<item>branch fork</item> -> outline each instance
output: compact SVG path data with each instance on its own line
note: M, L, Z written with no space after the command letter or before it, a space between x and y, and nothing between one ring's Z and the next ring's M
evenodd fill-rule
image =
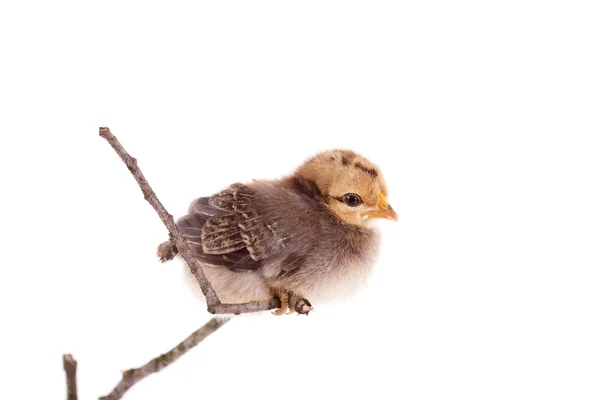
M169 241L159 246L159 256L162 261L172 258L179 253L186 262L191 272L196 279L207 301L207 310L212 314L237 314L263 311L279 308L281 303L277 297L268 300L241 304L226 304L222 303L204 274L201 266L193 256L191 251L179 231L172 215L168 213L159 200L139 168L136 159L129 154L111 132L109 128L101 127L99 133L107 141L120 157L131 173L142 191L145 200L149 202L157 213L169 232ZM229 317L215 317L208 322L168 352L156 357L141 367L127 370L122 373L122 378L113 391L106 396L100 398L100 400L118 400L135 384L149 375L160 371L171 364L188 351L229 321ZM64 354L63 359L63 367L65 371L67 384L67 400L78 400L76 380L77 362L70 354ZM293 297L289 300L294 304L297 313L307 315L312 309L310 302L304 298Z
M99 131L100 136L106 140L117 153L133 176L142 191L145 200L149 202L157 213L169 232L169 241L162 244L159 248L159 256L162 261L173 258L176 254L181 254L198 283L207 301L207 310L212 314L237 314L263 311L279 308L281 303L277 297L268 300L241 304L226 304L222 303L204 274L201 266L193 256L191 251L179 231L172 215L168 213L145 178L138 166L137 160L126 151L115 136L111 132L109 128L101 127ZM112 392L99 400L118 400L135 384L149 375L161 371L222 326L230 320L226 317L215 317L208 322L168 352L156 357L141 367L127 370L122 373L122 378ZM67 384L67 400L78 400L76 380L77 362L70 354L64 354L63 359L63 367L65 371ZM310 302L304 298L292 297L291 300L297 313L307 315L312 309Z

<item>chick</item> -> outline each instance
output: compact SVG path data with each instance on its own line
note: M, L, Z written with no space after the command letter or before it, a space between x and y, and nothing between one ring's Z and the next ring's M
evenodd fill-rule
M375 165L353 151L345 150L333 150L320 153L305 162L292 175L276 180L257 180L245 184L237 183L214 195L196 199L189 207L188 214L177 221L177 225L220 300L225 303L242 303L267 299L277 295L281 301L281 308L272 313L276 315L295 312L287 300L293 295L316 302L344 298L352 294L364 284L372 271L379 245L379 233L371 223L376 218L397 220L397 214L387 202L388 189L380 171ZM168 243L163 243L159 248L159 256L163 262L173 257Z

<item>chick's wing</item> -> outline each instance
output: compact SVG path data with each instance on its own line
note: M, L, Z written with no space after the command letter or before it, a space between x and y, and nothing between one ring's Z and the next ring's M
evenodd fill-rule
M299 238L294 229L290 211L294 205L284 203L296 200L295 195L286 189L269 186L262 190L241 184L236 184L210 197L199 198L190 205L189 214L177 221L178 227L197 258L203 263L226 267L232 270L254 270L260 268L269 257L286 255L285 249L292 237Z

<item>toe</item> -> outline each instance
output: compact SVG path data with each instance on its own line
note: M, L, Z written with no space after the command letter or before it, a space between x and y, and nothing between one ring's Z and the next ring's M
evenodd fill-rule
M271 314L278 316L284 315L286 313L287 309L288 308L280 308L271 312L273 313Z

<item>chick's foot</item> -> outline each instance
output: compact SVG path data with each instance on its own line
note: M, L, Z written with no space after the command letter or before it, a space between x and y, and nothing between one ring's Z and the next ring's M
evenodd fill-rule
M272 312L273 315L280 316L286 314L289 308L289 294L286 292L278 292L277 295L279 297L281 304L280 308Z

